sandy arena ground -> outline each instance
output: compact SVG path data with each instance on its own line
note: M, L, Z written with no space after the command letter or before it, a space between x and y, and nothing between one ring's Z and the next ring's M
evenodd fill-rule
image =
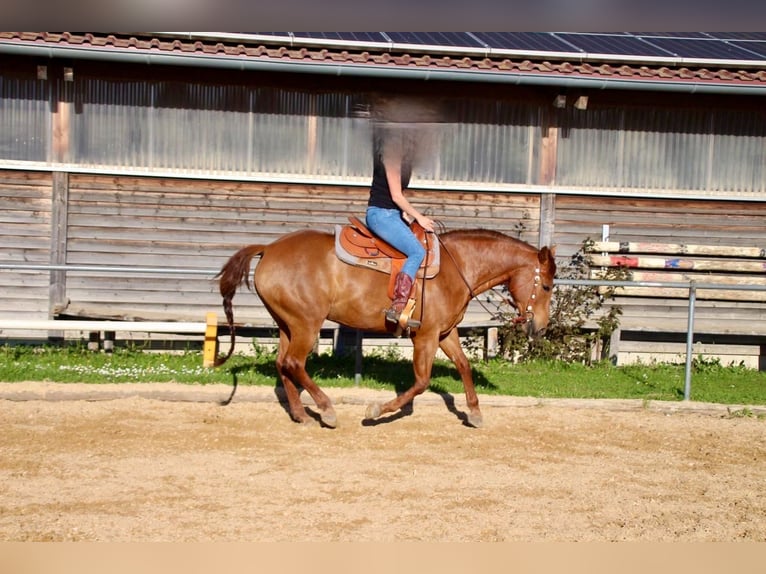
M541 401L536 399L481 397L486 427L477 430L462 425L463 398L428 394L416 399L414 409L375 425L361 424L366 403L394 395L357 389L327 391L335 402L340 426L335 430L293 423L271 388L240 388L230 406L218 405L232 390L225 386L195 387L171 384L98 386L0 382L0 541L539 541L766 541L766 420L761 416L732 416L724 406L693 403L643 403L639 401ZM746 414L763 415L760 408Z

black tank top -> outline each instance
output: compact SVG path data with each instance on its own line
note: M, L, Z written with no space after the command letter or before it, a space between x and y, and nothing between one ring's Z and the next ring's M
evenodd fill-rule
M388 209L399 209L392 199L382 158L382 145L381 134L379 130L374 130L373 135L373 174L368 205ZM412 171L412 165L408 158L405 158L402 163L401 170L401 186L403 191L409 185Z

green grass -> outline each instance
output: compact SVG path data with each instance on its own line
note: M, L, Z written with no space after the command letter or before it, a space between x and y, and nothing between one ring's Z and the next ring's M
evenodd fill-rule
M43 381L66 383L176 382L188 384L229 384L274 386L277 380L273 354L257 348L255 356L235 355L224 366L213 369L202 368L202 352L163 353L121 348L110 354L90 351L83 345L63 347L0 346L0 382ZM558 362L537 362L514 364L501 360L472 361L474 379L479 393L547 398L614 398L677 401L684 398L684 365L642 364L616 367L606 362L591 366ZM766 373L739 366L723 366L712 360L696 359L692 373L692 400L725 404L766 405ZM401 391L409 387L413 379L411 362L397 357L394 352L364 356L362 368L362 387ZM310 356L307 367L318 385L328 387L354 387L354 357ZM431 390L438 392L462 393L462 386L452 363L437 360L433 368Z

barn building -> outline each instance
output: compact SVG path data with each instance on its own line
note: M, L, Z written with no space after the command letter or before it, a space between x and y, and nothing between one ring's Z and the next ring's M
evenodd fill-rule
M329 230L364 211L371 170L368 112L371 101L380 95L438 101L443 111L433 158L413 179L412 202L449 229L485 226L538 245L555 244L562 264L589 240L601 240L606 228L613 243L680 244L681 255L663 256L678 261L687 245L724 246L734 265L748 248L758 248L745 276L737 268L713 279L763 285L766 236L766 33L252 33L148 33L0 32L0 319L105 319L198 321L221 306L213 275L236 249L248 243L268 242L291 230L309 227ZM678 356L688 319L688 290L650 291L621 294L620 361L634 360L659 349ZM707 297L699 290L694 327L701 345L727 343L726 357L757 362L766 328L764 293L752 290ZM255 295L240 295L235 302L239 320L267 328L272 322ZM487 322L487 311L472 302L465 324ZM41 332L0 330L0 339L41 336Z

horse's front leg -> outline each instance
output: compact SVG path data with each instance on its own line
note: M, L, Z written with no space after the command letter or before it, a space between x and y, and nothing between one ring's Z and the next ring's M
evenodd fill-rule
M385 403L372 403L367 407L365 419L375 419L384 414L398 411L405 405L409 403L418 395L424 392L430 383L431 372L438 342L435 337L428 340L419 333L413 340L414 345L413 354L413 367L415 380L413 385L394 399Z
M461 378L465 393L467 406L469 410L467 417L467 422L472 426L478 428L483 427L483 418L479 407L479 403L474 384L470 365L460 343L459 336L457 329L453 329L440 343L440 348L455 365Z

